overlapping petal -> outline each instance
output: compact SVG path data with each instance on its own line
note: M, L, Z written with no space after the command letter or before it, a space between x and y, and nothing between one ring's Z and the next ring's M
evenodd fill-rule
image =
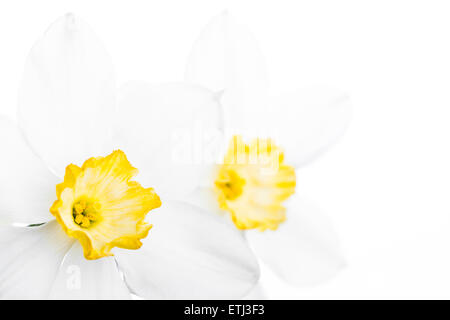
M202 85L214 91L222 92L221 102L224 106L225 127L232 129L233 133L240 133L244 130L249 130L249 124L255 121L265 106L265 96L268 90L268 83L264 58L255 39L250 31L244 26L236 22L234 18L228 13L224 12L212 20L204 29L195 43L187 63L185 78L187 82Z
M203 176L209 172L217 154L217 148L222 140L220 107L216 95L205 89L197 86L182 84L152 85L139 82L129 84L120 90L115 130L115 140L120 148L124 150L130 160L140 171L139 179L143 185L155 186L157 193L163 198L169 198L176 199L193 191L199 184Z
M220 208L218 201L218 195L214 189L212 185L208 187L199 187L182 199L185 202L196 206L206 211L216 215L226 217L230 214L224 210Z
M286 221L275 231L247 231L246 236L255 252L270 268L282 278L290 283L302 286L307 285L314 285L325 281L331 278L344 267L345 262L341 254L337 236L328 218L309 202L296 196L286 202L288 215Z
M167 298L178 299L187 298L191 299L206 298L214 299L221 298L234 298L245 295L254 285L258 279L259 271L257 262L241 234L232 226L219 217L186 204L175 202L167 202L151 216L150 221L154 226L139 252L116 250L116 258L120 267L123 271L127 284L135 294L147 298Z
M50 298L55 299L130 299L130 293L122 278L114 258L108 257L96 260L85 260L81 245L76 241L67 254L59 269L50 293Z
M50 172L46 166L31 150L15 124L11 121L3 117L0 117L0 147L1 151L0 164L0 222L6 222L25 223L29 224L46 222L52 219L49 209L55 197L55 187L58 180L56 176Z
M306 164L313 160L331 147L343 135L347 128L351 119L352 111L351 101L347 95L337 90L325 87L315 87L302 90L271 99L268 108L268 121L271 125L269 135L279 144L285 149L286 162L298 167Z
M54 220L40 227L24 227L0 226L0 297L4 299L44 299L48 297L59 267L61 264L66 253L73 243L73 240L67 237L58 223Z
M34 45L27 59L23 79L20 87L18 116L20 125L34 150L50 167L59 177L63 176L65 166L70 163L78 163L94 155L110 152L111 123L115 106L115 85L112 65L106 51L85 22L71 14L67 14L52 24L42 38Z

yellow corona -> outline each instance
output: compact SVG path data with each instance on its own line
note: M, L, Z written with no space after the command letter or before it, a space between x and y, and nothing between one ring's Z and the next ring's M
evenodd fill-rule
M219 167L215 181L215 188L218 198L219 206L230 213L233 221L238 229L258 229L262 231L269 229L274 230L286 219L285 208L281 203L295 193L296 180L294 168L285 164L283 151L269 139L255 139L249 144L245 144L241 136L233 136L224 159L224 163Z
M139 249L142 245L141 239L145 238L152 226L144 221L147 213L151 210L159 207L161 203L159 198L152 188L144 188L138 183L131 180L137 173L137 169L131 166L124 153L120 149L105 157L91 158L84 162L82 168L72 164L66 167L64 182L56 186L57 199L50 210L69 237L78 239L82 246L86 259L96 259L112 255L111 249L115 247L130 249Z

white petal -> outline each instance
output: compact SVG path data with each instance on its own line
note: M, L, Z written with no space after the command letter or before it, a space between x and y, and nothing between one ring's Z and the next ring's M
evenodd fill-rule
M191 204L200 208L208 212L214 213L220 216L226 217L230 214L220 208L218 202L218 198L216 193L213 188L209 187L199 187L196 189L181 201Z
M48 297L52 285L55 279L57 271L66 253L69 249L73 242L63 231L60 225L54 220L40 227L22 227L0 226L0 298L7 299L44 299Z
M56 199L56 193L55 188L58 181L55 175L51 173L45 165L31 150L18 129L16 125L4 117L0 117L0 149L2 150L0 160L0 222L33 223L41 223L53 219L48 209Z
M314 285L332 278L346 264L341 256L337 237L327 217L311 204L295 196L287 202L287 219L277 230L261 232L257 231L250 231L246 233L247 238L258 257L262 259L272 270L289 283L301 286Z
M120 148L124 150L132 164L140 170L139 181L146 186L152 186L160 196L167 198L178 198L191 192L198 186L201 179L211 168L217 157L217 147L224 143L220 127L220 107L214 94L207 90L197 86L181 84L172 84L153 86L143 83L136 82L129 84L120 90L119 101L119 107L115 130L115 140Z
M212 90L220 92L224 90L222 97L226 127L233 131L248 129L248 125L254 122L254 118L264 106L263 102L267 94L268 84L264 59L257 42L247 28L237 22L226 11L212 20L205 28L195 43L188 60L185 77L188 82L202 85Z
M115 86L111 62L105 50L88 26L77 17L69 14L54 22L41 39L34 45L27 59L19 96L19 120L26 137L36 152L58 176L63 176L65 167L71 163L80 163L90 157L104 154L111 151L107 143L111 133L111 123L114 110L114 98Z
M287 163L299 166L304 165L314 159L325 151L341 137L347 128L351 118L352 109L348 96L338 91L327 88L317 88L307 89L277 98L272 100L270 104L269 121L273 130L270 134L275 140L279 144L284 147Z
M161 208L150 214L150 221L154 226L141 249L137 251L123 250L116 253L116 258L129 286L137 295L149 298L193 299L206 298L214 299L221 298L239 298L249 291L255 284L259 276L259 268L255 258L239 231L216 215L186 204L174 202L165 202Z
M77 240L67 254L62 265L60 267L55 281L51 291L50 298L57 299L130 299L130 294L120 274L114 257L106 257L96 260L88 260L84 258L82 248Z

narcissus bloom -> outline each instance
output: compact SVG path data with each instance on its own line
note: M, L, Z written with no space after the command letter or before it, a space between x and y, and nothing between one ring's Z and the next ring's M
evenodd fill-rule
M219 93L224 123L225 145L229 144L222 158L223 162L215 168L209 179L190 196L192 202L231 218L237 229L245 231L245 237L257 255L275 272L290 283L301 285L312 285L331 278L344 264L341 256L336 235L324 215L299 196L295 189L301 182L299 169L320 155L343 134L350 120L351 108L347 97L330 89L316 88L274 98L269 95L264 60L252 35L242 26L236 23L227 12L214 19L203 31L194 46L187 65L186 80Z
M218 124L213 115L220 110L214 93L193 85L173 84L155 86L150 93L153 114L145 118L136 119L141 99L131 100L132 86L127 86L116 92L111 63L101 44L83 21L70 14L56 21L32 49L27 61L19 97L18 124L0 117L0 222L0 298L54 298L109 299L130 298L131 293L146 298L239 298L253 287L259 276L258 266L250 250L238 231L226 224L213 214L180 200L183 196L192 192L202 175L202 168L191 164L171 162L171 142L162 140L177 128L189 129L195 121L214 127ZM138 131L145 127L153 134L145 136ZM181 106L184 110L174 114Z

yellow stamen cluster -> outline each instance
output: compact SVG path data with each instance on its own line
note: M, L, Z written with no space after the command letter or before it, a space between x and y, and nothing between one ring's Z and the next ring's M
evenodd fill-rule
M215 183L216 187L221 189L226 199L233 200L237 198L242 194L244 185L245 185L246 181L237 174L234 170L230 169L231 170L225 170L221 171Z
M75 223L79 225L84 228L88 228L94 223L99 220L99 211L101 207L99 203L92 201L88 201L84 199L81 199L74 204L73 209L73 216Z

